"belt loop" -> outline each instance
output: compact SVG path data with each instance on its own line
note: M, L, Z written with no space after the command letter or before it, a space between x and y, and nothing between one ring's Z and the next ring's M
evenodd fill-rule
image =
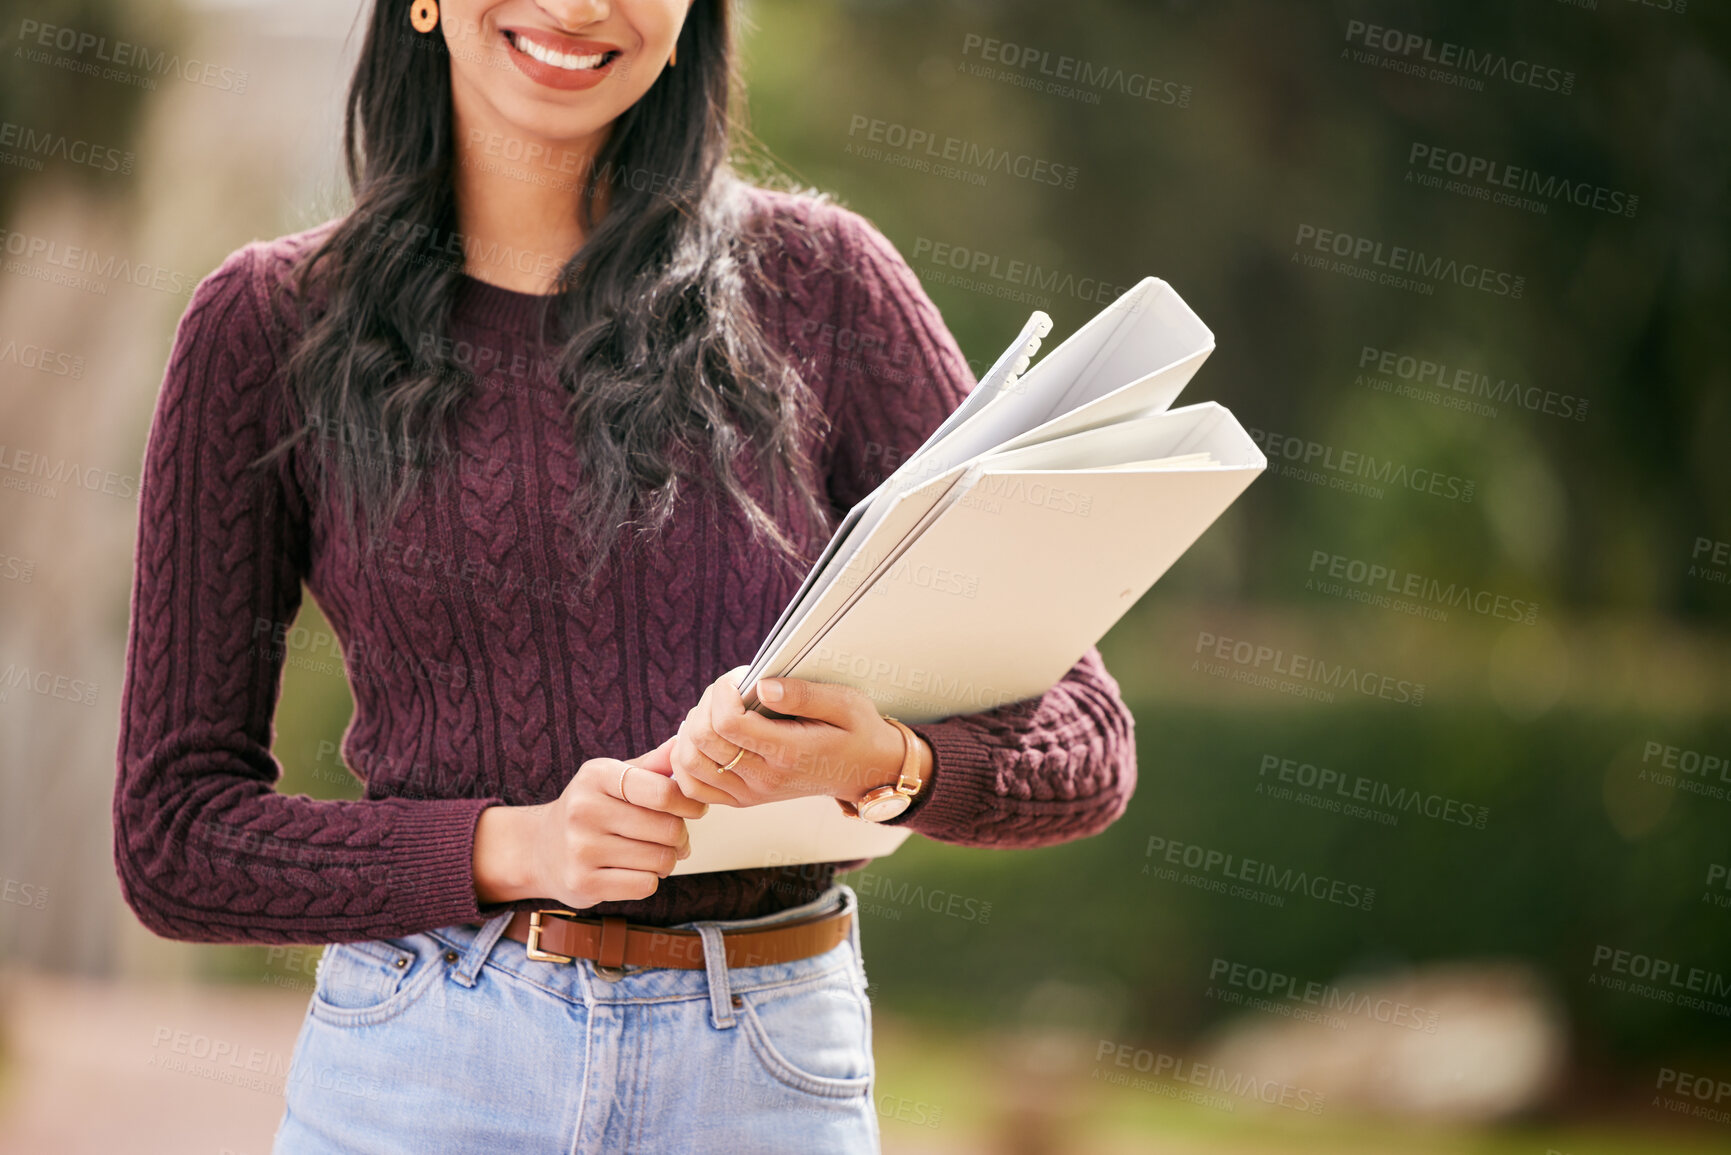
M626 917L616 915L602 915L601 920L601 932L598 957L595 961L601 966L618 970L624 968L628 925Z
M719 1029L731 1028L735 1026L724 939L722 929L713 925L699 923L696 928L702 939L710 996L712 1025Z
M474 987L478 973L515 912L507 911L489 920L475 935L458 963L449 976L466 987Z
M841 909L851 911L852 916L850 921L849 936L862 985L869 985L865 972L861 946L860 915L857 893L848 884L838 884L844 893Z

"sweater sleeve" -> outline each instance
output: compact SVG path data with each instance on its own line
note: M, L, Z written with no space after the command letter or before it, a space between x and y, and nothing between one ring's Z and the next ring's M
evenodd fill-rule
M234 254L198 286L179 324L144 453L113 809L115 861L123 898L147 928L164 937L196 942L329 942L392 937L479 918L472 880L473 831L480 811L499 799L337 801L276 792L281 766L270 751L283 651L255 643L295 617L310 553L306 514L291 468L250 464L271 445L279 357L265 270L270 253L256 244Z
M1090 647L1060 681L1040 696L994 709L910 727L930 744L936 757L932 776L912 805L890 823L905 825L938 841L971 846L1030 847L1054 844L1096 834L1122 815L1137 781L1132 717L1095 647ZM962 353L913 271L887 239L859 215L840 210L842 246L853 274L841 300L837 331L856 334L854 355L838 363L839 411L829 447L829 493L840 510L869 493L959 405L976 380Z

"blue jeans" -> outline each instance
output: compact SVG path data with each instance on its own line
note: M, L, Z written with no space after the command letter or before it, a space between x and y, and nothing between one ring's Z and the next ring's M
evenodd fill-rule
M839 882L813 902L758 919L682 923L702 934L707 969L633 968L611 982L588 959L566 964L529 961L524 945L502 935L508 914L485 924L447 927L399 938L327 946L287 1077L286 1104L273 1155L350 1152L367 1155L662 1153L877 1153L880 1141L874 1102L871 1010L859 945L857 895ZM852 935L822 954L784 964L727 968L719 931L776 924L840 907L855 911Z

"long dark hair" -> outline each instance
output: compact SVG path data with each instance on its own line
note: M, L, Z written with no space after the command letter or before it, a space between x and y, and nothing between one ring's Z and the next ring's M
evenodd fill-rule
M748 281L763 275L746 215L746 186L728 164L736 90L730 0L694 0L678 41L679 66L664 70L642 98L616 120L591 172L573 186L586 240L561 270L549 310L560 334L549 357L569 397L566 407L582 468L571 507L591 582L631 526L647 537L667 523L683 480L735 501L751 528L787 560L803 560L810 533L792 541L777 522L797 506L809 527L828 523L807 475L800 434L803 422L823 420L796 370L765 340L747 302ZM289 394L303 420L266 458L311 441L318 481L338 493L351 543L356 540L355 512L370 547L429 468L450 464L446 422L475 385L474 365L453 355L450 342L425 339L445 329L463 273L454 188L456 164L448 49L442 35L412 32L405 0L377 0L347 98L344 145L354 207L302 261L291 284L302 327L284 368ZM754 477L770 508L748 492Z

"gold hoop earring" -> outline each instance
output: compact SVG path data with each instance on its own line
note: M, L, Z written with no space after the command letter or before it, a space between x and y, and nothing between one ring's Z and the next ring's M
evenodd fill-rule
M669 59L669 67L672 67L676 65L677 57L677 40Z
M436 0L416 0L411 9L410 16L412 27L420 33L429 33L438 25L439 11Z

